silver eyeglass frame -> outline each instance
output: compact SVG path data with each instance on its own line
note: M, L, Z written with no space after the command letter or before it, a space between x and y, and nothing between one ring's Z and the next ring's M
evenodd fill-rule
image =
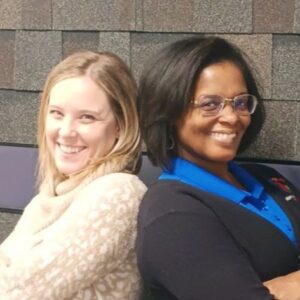
M251 94L244 94L238 95L233 98L227 98L217 95L202 95L199 97L200 99L191 100L189 103L194 105L198 108L200 109L204 116L216 116L223 110L226 105L226 103L230 103L232 107L234 112L238 115L243 116L247 116L252 115L255 111L257 107L258 103L257 97ZM212 113L211 111L206 111L202 109L200 105L202 102L201 98L202 99L206 97L213 97L211 96L223 98L220 106L219 107L218 111ZM246 113L246 112L236 110L235 105L237 99L242 96L251 96L253 100L253 106L251 111Z

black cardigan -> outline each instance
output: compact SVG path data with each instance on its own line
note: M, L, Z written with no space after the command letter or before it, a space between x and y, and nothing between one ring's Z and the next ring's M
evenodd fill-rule
M200 190L177 181L163 180L157 182L150 187L141 204L138 222L138 231L137 248L139 268L146 285L151 291L155 300L167 300L171 299L188 300L263 300L274 299L261 282L299 270L300 239L300 192L290 183L274 170L265 166L249 165L244 167L257 178L264 186L266 190L277 202L289 217L294 229L298 246L293 245L287 237L275 226L252 212L225 199ZM273 182L272 178L284 180L291 190L287 191Z

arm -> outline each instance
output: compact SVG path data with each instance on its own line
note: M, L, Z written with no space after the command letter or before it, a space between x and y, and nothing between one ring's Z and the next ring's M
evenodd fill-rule
M77 197L61 218L45 230L44 237L39 244L27 251L17 265L12 264L9 268L0 267L0 298L6 300L20 299L24 300L39 299L65 299L73 296L76 292L89 286L97 279L109 273L121 264L127 256L130 249L132 249L138 203L143 191L143 187L137 185L136 181L124 179L125 175L115 178L113 174L94 182Z
M274 298L263 285L251 265L243 250L239 248L230 235L217 218L208 208L204 207L202 211L192 212L171 212L159 217L150 223L144 230L144 238L141 253L144 253L139 258L141 270L149 285L156 284L161 285L179 300L197 300L201 299L220 300L270 300ZM187 195L185 201L189 201Z
M287 275L278 277L268 281L264 282L264 284L275 297L280 300L300 300L300 271L296 271Z
M268 281L264 282L264 284L270 291L270 292L276 296L276 299L285 300L300 300L300 270L286 275L278 277ZM274 192L280 192L284 191L288 194L293 195L300 201L300 193L299 188L294 185L286 178L274 169L263 165L251 164L247 164L245 168L253 174L263 182L267 179L269 184L271 177L272 179ZM300 205L292 200L290 205Z

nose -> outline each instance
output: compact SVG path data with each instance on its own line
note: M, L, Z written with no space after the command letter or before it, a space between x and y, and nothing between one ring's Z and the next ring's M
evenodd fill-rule
M220 120L231 124L235 124L238 120L238 116L235 111L234 109L233 102L229 101L227 102L225 102L225 104L221 112L220 113Z
M60 125L59 134L63 137L75 137L76 135L76 130L74 122L70 119L69 118L65 118L61 121Z

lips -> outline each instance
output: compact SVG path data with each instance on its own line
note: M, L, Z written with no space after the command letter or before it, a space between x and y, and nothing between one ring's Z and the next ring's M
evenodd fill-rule
M72 146L60 144L58 142L58 145L61 151L66 154L76 154L80 152L86 148L87 147L79 146Z

